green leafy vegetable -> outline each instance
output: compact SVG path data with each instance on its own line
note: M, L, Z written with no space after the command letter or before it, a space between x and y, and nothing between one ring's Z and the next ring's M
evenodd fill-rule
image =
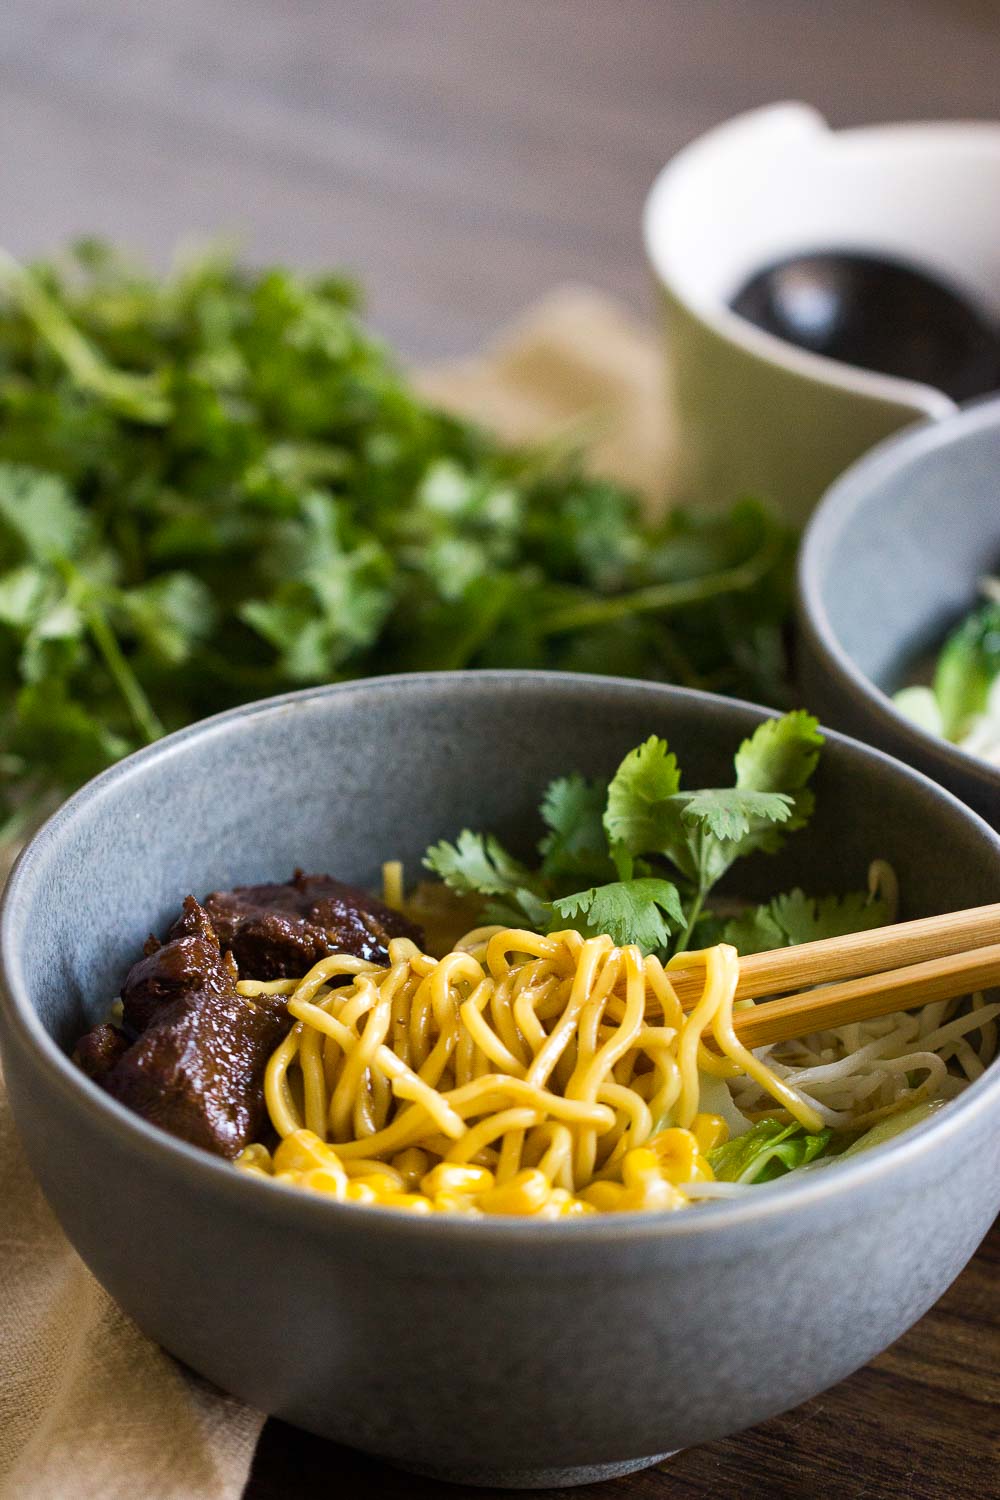
M664 740L653 736L626 755L609 785L574 775L555 779L543 794L540 811L548 830L538 845L542 863L536 871L510 856L493 837L463 830L453 845L444 840L428 850L424 863L457 893L490 898L484 909L485 920L517 920L549 932L569 922L587 934L608 933L617 944L636 943L647 952L679 951L711 920L703 910L709 891L735 860L756 850L772 852L780 846L785 831L802 826L813 806L806 782L815 767L822 738L812 717L797 712L764 722L736 753L736 787L683 791L677 760ZM886 916L882 904L814 902L794 891L768 908L728 924L741 951L753 951L765 930L778 947L823 924L873 925Z
M813 804L812 793L805 789L816 767L823 740L816 719L803 710L795 710L781 717L764 721L750 738L742 744L735 758L736 786L746 791L794 793L793 826L801 826L809 817Z
M683 926L685 918L677 887L669 881L653 878L641 878L622 882L612 882L553 901L552 907L559 917L571 922L586 935L608 934L619 945L635 943L650 953L667 947L671 931Z
M611 878L616 870L609 856L603 826L603 817L607 796L607 783L600 781L589 781L577 774L552 781L545 793L540 806L541 817L550 831L538 845L542 858L542 875L549 880L589 878L596 881Z
M812 810L812 797L805 784L815 768L822 739L815 719L800 710L763 723L740 747L735 759L736 785L732 788L704 790L692 793L682 791L676 760L663 741L652 738L626 758L610 786L604 826L614 847L621 846L629 856L657 856L672 865L693 889L679 948L687 947L709 892L736 860L755 851L776 852L786 832L802 826Z
M668 749L666 742L654 736L626 755L609 787L603 825L612 846L633 857L646 849L682 851L685 843L679 808L673 800L680 787L680 775L676 758Z
M798 1168L819 1157L826 1151L833 1136L829 1129L811 1135L799 1124L784 1125L776 1119L767 1118L757 1122L744 1134L710 1151L707 1158L717 1180L730 1182L753 1183L770 1181Z
M931 1116L948 1103L945 1099L938 1098L923 1101L884 1118L871 1127L841 1153L845 1158L883 1144Z
M972 719L986 708L990 687L1000 673L1000 602L991 601L970 615L948 639L938 659L933 685L934 692L941 715L944 733L950 740L960 740L967 733Z
M572 454L507 449L477 427L436 412L419 399L357 316L357 290L341 277L300 275L278 266L250 271L215 251L158 279L128 265L104 245L86 240L62 263L22 267L0 254L0 814L23 820L118 755L206 713L289 687L394 670L499 666L611 671L780 701L785 690L781 631L788 614L793 538L757 504L744 500L727 514L676 512L655 527L644 521L635 495L586 474ZM552 798L547 871L578 889L605 882L614 871L591 816L586 828L570 805L585 793L575 784Z
M545 930L549 915L549 907L543 896L541 882L528 868L512 857L494 837L478 835L463 829L454 845L442 841L428 849L424 862L455 892L462 895L477 894L505 899L488 903L484 909L484 921L511 921L515 926L524 923Z
M813 898L797 888L727 922L723 931L723 940L736 946L742 955L874 929L889 922L889 908L884 900L859 892Z
M896 707L919 728L948 739L985 758L995 760L1000 748L1000 708L994 686L1000 679L1000 584L994 579L982 582L988 601L969 614L947 639L938 656L931 686L908 685L894 694Z

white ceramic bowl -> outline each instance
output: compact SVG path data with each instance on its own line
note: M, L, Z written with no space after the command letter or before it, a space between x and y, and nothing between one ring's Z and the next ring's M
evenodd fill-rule
M745 114L713 130L683 150L662 170L646 202L644 228L647 251L661 288L667 321L668 362L686 466L683 489L691 498L723 505L748 492L769 498L794 522L803 521L834 477L875 443L915 419L948 417L957 408L947 395L928 386L867 371L798 348L755 327L729 310L728 302L752 273L793 252L830 248L865 250L918 262L1000 316L1000 124L977 122L902 124L833 132L815 109L786 102Z

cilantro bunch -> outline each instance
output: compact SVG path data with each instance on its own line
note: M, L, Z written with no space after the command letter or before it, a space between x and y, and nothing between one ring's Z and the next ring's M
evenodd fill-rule
M791 539L759 506L745 501L727 514L676 514L656 528L644 522L634 495L585 475L571 455L507 449L480 429L431 409L414 394L389 354L358 320L356 288L339 276L304 276L279 266L250 271L217 253L180 265L163 279L133 269L102 244L84 242L62 263L22 267L0 253L0 837L127 751L209 712L288 688L395 670L498 666L603 671L673 681L780 702L783 690L782 626L787 615Z
M802 710L764 721L737 750L733 787L683 790L678 762L665 741L653 736L627 754L610 783L571 775L551 782L539 808L546 831L538 846L540 862L534 869L513 857L493 835L462 830L455 842L442 841L428 849L424 864L458 894L483 898L483 920L547 932L570 926L587 935L608 934L618 944L634 943L661 956L724 939L746 953L878 926L889 920L885 903L861 892L815 899L797 889L725 922L705 906L711 891L737 860L755 852L776 853L788 834L806 825L814 804L809 784L823 743L816 720Z

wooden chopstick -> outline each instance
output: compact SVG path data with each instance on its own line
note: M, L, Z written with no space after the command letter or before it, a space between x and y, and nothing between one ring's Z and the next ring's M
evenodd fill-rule
M734 1015L734 1029L745 1046L755 1048L852 1022L868 1020L919 1005L958 997L979 989L1000 986L1000 942L983 947L865 976L764 1002Z
M1000 903L988 905L757 954L741 958L736 999L780 995L788 991L878 973L991 946L1000 942ZM690 1009L700 996L703 980L700 970L679 969L668 974L684 1009Z

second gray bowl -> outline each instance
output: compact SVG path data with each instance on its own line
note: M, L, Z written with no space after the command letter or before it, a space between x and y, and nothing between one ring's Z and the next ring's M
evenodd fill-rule
M977 603L977 582L1000 566L1000 398L991 398L944 422L917 426L883 443L848 469L826 494L806 530L799 559L798 612L805 702L826 721L873 744L929 774L1000 828L1000 769L915 725L895 708L890 694L905 684L915 663L942 644L947 632Z

